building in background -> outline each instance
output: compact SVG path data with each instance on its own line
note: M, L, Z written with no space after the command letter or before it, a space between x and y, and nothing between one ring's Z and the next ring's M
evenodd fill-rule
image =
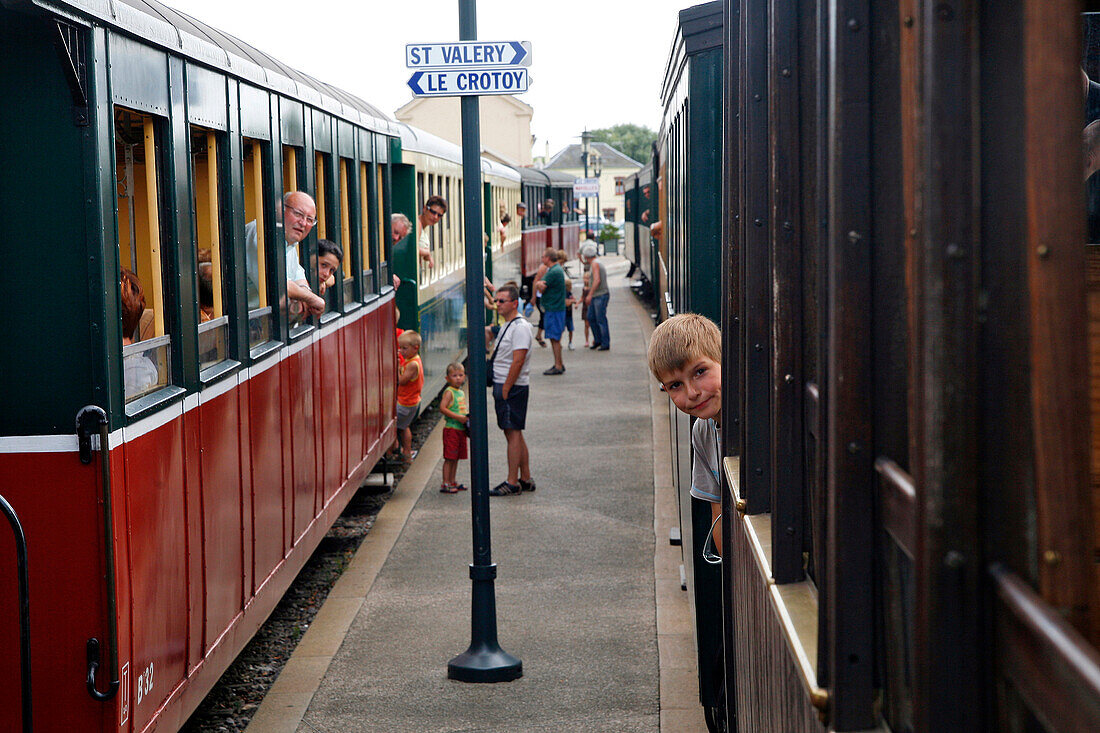
M480 136L483 156L509 166L531 166L533 138L531 133L532 107L512 96L504 95L488 95L479 97ZM396 110L394 114L397 120L436 135L457 145L461 145L461 117L459 97L420 97L412 100Z
M594 177L592 157L598 155L601 167L600 184L600 211L596 211L596 199L589 199L589 215L595 217L602 213L605 218L615 221L624 220L623 197L623 179L635 173L642 168L643 164L636 161L606 143L591 142L590 149L589 177ZM582 145L578 143L567 146L552 157L544 168L560 171L579 177L584 176L584 164L582 158ZM582 212L584 207L583 199L578 199Z

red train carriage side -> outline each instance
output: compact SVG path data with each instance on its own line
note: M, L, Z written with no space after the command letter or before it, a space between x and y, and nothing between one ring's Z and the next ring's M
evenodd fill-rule
M573 193L573 177L560 172L529 168L517 168L522 180L523 201L528 205L527 213L523 220L521 266L524 286L529 289L541 262L542 253L548 248L564 249L571 259L578 257L581 226L576 214Z
M252 48L220 46L218 33L157 3L116 6L116 18L101 17L94 2L53 3L58 12L0 0L0 89L23 102L20 113L0 112L0 192L32 227L34 247L4 238L5 307L3 368L0 402L0 490L23 522L29 549L33 714L39 730L132 731L179 728L266 617L394 436L394 302L388 274L389 148L394 132L380 113L359 100L295 74ZM302 267L313 291L321 291L315 261L317 238L336 241L344 255L320 316L304 317L287 297L288 268ZM0 531L0 649L19 648L13 540ZM284 192L305 191L316 201L313 232L286 251L281 216ZM15 731L21 725L19 664L0 665L0 728ZM48 276L32 286L26 268L49 251Z

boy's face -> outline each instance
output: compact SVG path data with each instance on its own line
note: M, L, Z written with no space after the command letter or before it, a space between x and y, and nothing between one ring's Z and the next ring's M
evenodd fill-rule
M447 371L446 380L449 385L455 388L460 387L465 381L465 374L464 369L455 369Z
M418 348L413 344L401 344L398 349L401 355L406 359L408 359L416 355Z
M721 411L721 364L705 356L691 359L681 368L658 376L663 388L680 411L700 419L719 418Z
M340 268L340 260L332 253L326 253L318 258L318 282L325 282Z

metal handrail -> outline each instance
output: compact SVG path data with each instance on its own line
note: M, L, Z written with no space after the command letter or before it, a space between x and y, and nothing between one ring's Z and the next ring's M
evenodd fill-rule
M7 518L12 529L16 545L19 601L22 725L23 732L29 733L32 729L32 705L29 598L29 576L26 540L22 525L16 513L8 501L0 494L0 509Z
M80 409L76 419L80 461L85 464L91 463L91 434L98 431L104 502L104 528L108 614L109 656L111 679L106 692L100 692L96 685L96 677L100 664L100 642L96 637L87 640L86 653L88 668L86 679L86 689L92 698L101 701L111 700L119 689L117 609L116 586L109 456L109 429L105 411L97 406L91 405Z

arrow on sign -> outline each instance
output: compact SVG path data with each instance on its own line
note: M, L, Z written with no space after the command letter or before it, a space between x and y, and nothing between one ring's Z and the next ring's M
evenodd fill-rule
M513 66L521 65L528 52L520 42L512 41L510 44L515 52L515 57L508 64Z

